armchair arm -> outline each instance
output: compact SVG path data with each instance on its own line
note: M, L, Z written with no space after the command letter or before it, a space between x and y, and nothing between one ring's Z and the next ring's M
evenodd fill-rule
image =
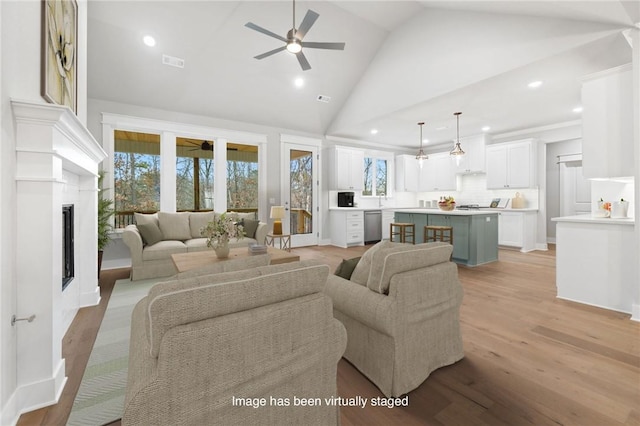
M131 253L132 265L141 265L143 261L142 256L143 247L143 243L142 238L136 225L127 225L123 232L122 237L123 241L128 247Z
M261 245L265 243L265 238L268 232L268 224L263 222L259 222L258 226L255 233L255 237L257 244Z
M394 298L389 296L377 293L364 286L357 284L334 275L329 275L324 292L331 297L334 309L386 335L393 336L395 332L395 328L397 304Z

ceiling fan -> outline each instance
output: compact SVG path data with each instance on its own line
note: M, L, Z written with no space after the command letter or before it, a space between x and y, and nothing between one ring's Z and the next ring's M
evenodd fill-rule
M336 50L344 50L345 43L333 42L307 42L303 41L306 34L318 18L319 14L309 9L300 25L296 30L295 23L295 0L293 0L293 28L288 31L286 38L274 33L249 21L245 26L286 43L285 45L275 49L256 56L254 58L260 60L279 52L286 50L291 53L295 54L301 67L305 71L312 68L302 51L303 48L312 48Z
M213 151L213 144L208 141L203 141L201 145L195 142L191 141L188 140L187 142L194 145L199 146L196 148L191 149L191 151L199 150L208 151Z

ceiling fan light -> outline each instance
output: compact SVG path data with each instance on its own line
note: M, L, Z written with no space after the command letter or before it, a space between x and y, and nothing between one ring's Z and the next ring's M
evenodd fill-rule
M286 47L287 51L294 54L301 52L302 48L302 45L296 40L291 40L287 43Z

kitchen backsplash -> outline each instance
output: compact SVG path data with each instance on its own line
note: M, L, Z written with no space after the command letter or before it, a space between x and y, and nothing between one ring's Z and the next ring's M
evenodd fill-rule
M506 198L510 200L515 197L518 191L525 200L525 208L539 209L539 190L535 188L490 190L486 188L486 175L479 175L457 175L457 191L422 192L417 194L417 200L436 200L443 196L453 196L456 200L457 204L477 204L481 206L489 206L492 200L496 198ZM510 201L506 208L511 208Z

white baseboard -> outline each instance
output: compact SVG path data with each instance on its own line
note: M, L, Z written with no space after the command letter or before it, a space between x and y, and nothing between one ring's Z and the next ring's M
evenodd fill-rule
M547 237L547 243L550 244L556 244L556 238L554 237Z
M65 374L65 360L61 359L52 377L41 381L20 386L16 391L16 397L17 403L16 407L18 415L45 407L51 405L56 404L59 400L62 392L67 381Z
M543 251L547 251L548 250L548 246L547 243L536 243L535 248L535 250Z
M618 312L626 314L632 314L632 312L626 310L620 309L616 309L609 307L593 303L592 303L561 296L555 296L559 299L569 301L599 308L604 309L611 311ZM632 318L630 319L633 319L633 315Z
M631 320L634 321L640 322L640 304L634 304L636 303L632 304L632 313Z
M320 239L318 243L319 246L324 246L331 245L331 239Z
M85 293L81 293L79 303L79 307L84 307L95 306L99 304L101 299L100 292L100 287L96 286L92 292Z
M17 406L17 391L14 391L7 401L3 407L0 407L0 425L9 425L13 426L16 425L19 419L20 413Z

